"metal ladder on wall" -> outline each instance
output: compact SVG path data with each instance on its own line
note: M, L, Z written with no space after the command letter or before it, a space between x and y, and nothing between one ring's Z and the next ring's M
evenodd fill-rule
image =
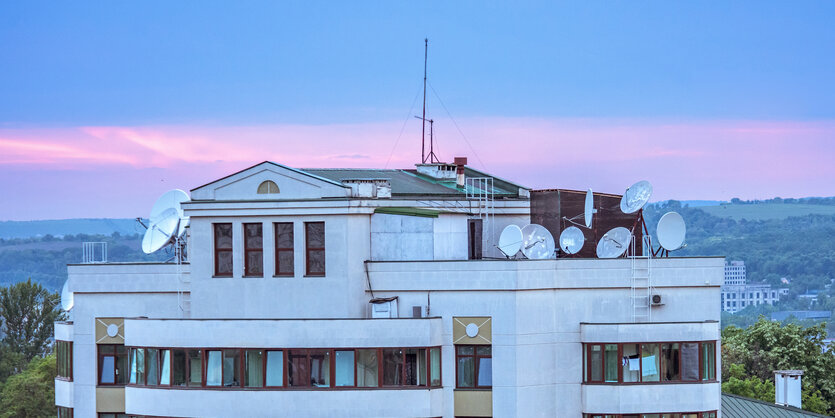
M475 216L482 220L482 253L491 248L490 244L493 240L494 214L494 185L492 177L472 177L466 179L465 187L466 197L468 200L476 204L473 211Z
M190 318L191 308L191 297L190 288L191 282L190 273L187 278L183 273L183 269L182 265L184 260L183 249L179 237L175 243L175 253L177 290L178 304L180 311L181 317L186 318Z
M630 252L629 257L631 261L631 285L630 294L632 309L632 322L649 322L651 319L651 306L652 288L651 283L652 261L652 256L651 251L646 250L649 244L645 238L642 246L643 254L636 254L636 245L634 235L630 243Z

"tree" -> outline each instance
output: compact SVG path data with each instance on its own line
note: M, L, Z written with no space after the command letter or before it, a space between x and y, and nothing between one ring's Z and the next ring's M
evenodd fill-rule
M51 293L38 284L33 284L30 279L25 282L20 282L5 288L0 288L0 324L6 334L1 343L14 353L20 353L23 357L24 362L28 362L37 356L44 356L49 351L49 341L53 334L54 322L65 318L59 306L59 297L57 293Z
M55 417L54 396L54 381L56 374L56 359L53 354L45 358L35 357L23 372L10 377L3 385L0 394L0 418L35 417Z

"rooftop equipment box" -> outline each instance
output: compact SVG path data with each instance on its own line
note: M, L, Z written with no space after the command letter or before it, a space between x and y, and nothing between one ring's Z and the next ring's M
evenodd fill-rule
M596 247L599 239L608 231L616 227L624 227L632 231L634 236L636 254L642 254L643 233L642 226L638 221L643 210L627 215L620 210L620 203L622 196L618 195L598 193L593 193L593 207L599 211L593 215L592 229L585 228L583 215L585 207L586 191L560 189L532 190L530 196L531 223L539 224L545 227L553 236L557 243L558 257L596 258ZM575 224L568 221L564 217L573 220L585 236L585 242L581 250L576 255L568 255L559 250L559 237L562 230Z

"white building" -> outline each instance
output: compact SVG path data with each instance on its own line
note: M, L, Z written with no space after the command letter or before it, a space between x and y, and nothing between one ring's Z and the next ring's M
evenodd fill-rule
M492 203L469 198L456 183L455 165L419 166L417 170L300 170L265 162L192 190L185 211L191 218L188 236L189 263L117 263L69 265L69 287L75 296L71 322L55 324L60 369L55 384L59 416L92 417L148 416L159 417L661 417L713 418L720 415L719 302L724 258L504 259L493 246L504 225L529 223L529 189L494 177ZM651 277L651 292L661 297L639 318L635 311L650 304L646 296L634 296L635 280ZM468 168L463 172L467 182L488 175ZM492 219L484 217L484 209L491 206Z
M744 261L729 261L725 263L724 276L724 281L721 291L721 302L722 310L731 313L735 313L743 309L747 306L766 304L772 305L779 301L780 297L788 293L788 289L772 289L771 285L767 284L747 284L746 269Z

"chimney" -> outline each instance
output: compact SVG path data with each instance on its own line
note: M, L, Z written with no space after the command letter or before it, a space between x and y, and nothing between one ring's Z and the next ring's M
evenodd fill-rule
M800 409L802 404L801 395L801 376L805 373L801 370L779 370L775 372L775 403L778 405L795 407Z
M454 164L456 165L457 169L456 183L457 187L462 188L465 186L465 180L464 169L467 162L467 157L454 157Z

